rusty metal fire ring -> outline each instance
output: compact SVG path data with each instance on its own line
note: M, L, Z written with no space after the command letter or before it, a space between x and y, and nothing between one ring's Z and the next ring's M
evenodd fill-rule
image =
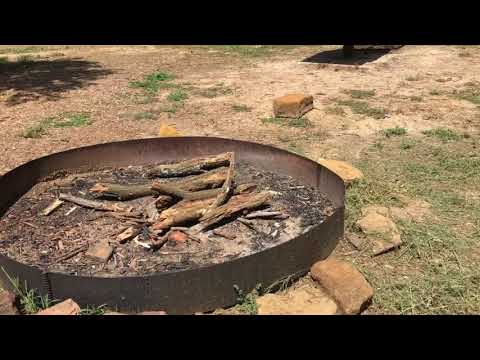
M269 146L251 142L209 137L175 137L132 140L94 145L57 153L30 161L10 171L0 178L0 216L34 185L51 174L61 171L84 171L102 167L125 166L135 164L142 165L208 155L235 150L237 158L268 170L291 176L305 184L321 190L335 206L335 212L324 221L303 234L284 243L253 254L226 262L193 269L152 274L141 276L115 277L111 278L79 276L43 271L36 267L26 265L4 256L0 255L0 280L6 288L12 287L5 274L27 283L29 288L36 289L40 295L48 295L53 299L72 298L82 306L98 306L103 304L121 311L133 312L161 309L170 314L184 314L207 311L236 304L237 295L234 285L248 293L258 284L268 286L288 276L305 274L313 263L327 257L333 250L344 232L344 183L338 176L318 163L295 154Z

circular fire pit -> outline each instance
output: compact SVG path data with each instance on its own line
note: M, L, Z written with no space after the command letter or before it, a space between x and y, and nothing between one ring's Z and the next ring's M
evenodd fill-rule
M0 278L5 288L11 286L7 276L19 279L21 284L27 283L28 287L53 299L74 298L81 306L98 306L103 304L121 311L165 310L168 314L184 314L207 311L236 304L237 295L235 287L249 293L257 284L267 287L289 276L300 276L306 273L313 263L327 257L332 251L343 234L344 218L344 184L339 177L321 165L303 157L269 146L248 142L217 138L201 137L179 137L175 138L147 139L103 144L75 149L51 155L31 161L5 174L0 180L0 188L3 194L0 200L0 215L4 215L10 207L35 185L53 174L61 172L81 172L108 167L125 167L131 165L145 165L210 155L231 151L235 152L237 159L265 170L292 177L303 185L312 187L324 193L334 207L333 212L322 222L306 229L304 233L287 241L252 254L221 263L184 270L179 270L136 276L97 277L71 275L55 272L46 272L37 267L24 264L0 254Z

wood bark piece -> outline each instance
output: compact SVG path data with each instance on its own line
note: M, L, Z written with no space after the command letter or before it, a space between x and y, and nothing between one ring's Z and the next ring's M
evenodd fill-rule
M59 199L55 199L49 206L42 211L42 213L44 216L48 216L50 214L54 211L64 203L65 202Z
M207 170L217 168L221 166L225 166L229 164L230 154L227 153L217 155L208 157L187 160L173 164L159 165L151 169L146 175L151 178L156 177L175 177L201 174Z
M229 162L230 164L226 179L222 187L220 192L217 196L214 202L209 206L205 212L204 216L206 216L220 206L226 203L230 197L232 193L232 184L234 176L235 164L235 155L233 152L229 154Z
M283 213L279 211L257 211L248 214L244 217L247 219L258 218L269 218L280 219L284 219L288 218L288 215Z
M157 221L159 217L159 212L157 208L156 203L157 200L154 201L149 203L145 206L143 211L145 216L149 222L153 222L152 223Z
M59 193L59 199L63 200L68 201L81 206L98 210L103 211L124 212L128 213L133 209L131 206L127 206L123 204L102 202L93 200L90 200L83 198L71 195L72 194Z
M230 240L234 240L236 237L236 235L232 233L229 233L216 229L214 231L213 229L213 234L218 236L223 237Z
M140 227L136 227L133 226L129 227L121 233L122 234L117 235L116 240L121 244L122 244L132 239L136 236L141 232L141 228Z
M153 230L162 230L167 229L174 226L182 225L197 221L202 217L205 208L202 206L192 206L194 207L181 208L173 214L159 222L155 223L152 227Z
M86 244L65 254L58 257L52 261L52 264L58 263L62 261L66 260L75 256L81 252L82 252L87 250L89 245L87 244Z
M206 216L204 216L200 219L200 223L192 227L192 233L195 234L204 230L220 222L246 210L249 210L257 208L267 203L270 198L268 192L262 192L258 193L237 195L231 198L229 202L215 209Z
M113 198L122 201L124 201L138 198L152 195L155 193L151 188L151 184L139 185L126 185L110 183L98 183L89 189L89 192L99 197L109 198Z

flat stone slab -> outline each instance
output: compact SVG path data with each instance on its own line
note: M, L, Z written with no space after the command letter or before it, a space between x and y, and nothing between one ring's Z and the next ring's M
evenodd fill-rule
M327 294L334 298L341 309L346 314L360 314L370 303L373 296L373 289L360 272L350 263L338 260L332 258L315 263L311 269L311 277L317 281L325 290Z
M308 286L310 287L301 287L297 289L293 289L284 294L268 294L257 298L258 311L258 315L333 315L337 313L337 304L320 289Z
M67 300L39 312L35 315L78 315L80 312L80 308L78 304L76 303L71 299L67 299Z
M358 180L363 178L363 173L358 169L346 162L338 160L324 159L319 159L318 162L319 163L327 168L339 176L344 181L345 185L349 185Z
M273 102L273 109L275 117L292 118L300 118L309 111L313 109L313 98L311 95L299 94L290 94L277 98Z

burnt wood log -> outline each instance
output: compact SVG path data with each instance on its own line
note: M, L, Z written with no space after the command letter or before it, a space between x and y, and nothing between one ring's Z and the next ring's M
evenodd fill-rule
M165 184L155 182L152 184L134 185L128 184L102 183L98 183L89 189L89 192L95 196L101 198L111 198L122 201L130 200L138 198L157 194L158 192L154 190L154 184ZM227 168L223 167L224 168L215 169L204 174L172 183L168 183L168 185L172 185L181 190L186 191L196 191L215 188L221 186L225 181L227 174ZM169 197L160 198L157 203L166 206L170 205L174 200Z
M229 202L216 208L209 213L200 218L200 223L191 228L193 234L201 232L217 224L246 210L251 210L259 207L267 203L270 198L268 192L260 192L262 193L243 194L232 197Z
M178 177L199 174L203 173L207 170L229 165L230 153L225 153L218 155L202 158L187 160L172 164L158 165L147 172L147 176L151 178L158 177Z
M104 202L96 201L74 196L70 194L60 193L58 199L68 201L75 204L79 205L83 207L91 208L97 210L104 211L123 212L127 213L134 209L130 206L127 206L123 204Z

